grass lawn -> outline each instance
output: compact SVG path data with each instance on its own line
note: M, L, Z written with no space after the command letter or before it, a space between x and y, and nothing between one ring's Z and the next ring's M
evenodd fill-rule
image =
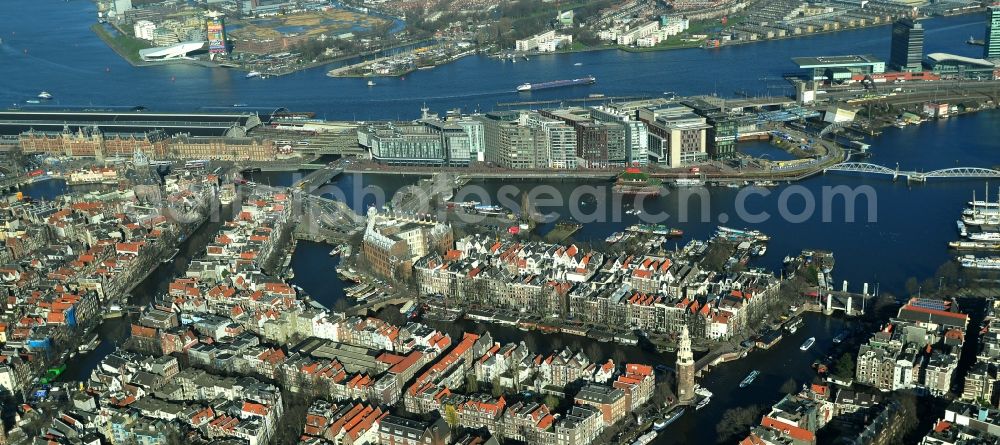
M134 63L140 63L141 59L139 55L139 50L153 47L148 42L134 37L121 34L114 36L101 24L97 22L91 28L104 42L110 46L123 57Z

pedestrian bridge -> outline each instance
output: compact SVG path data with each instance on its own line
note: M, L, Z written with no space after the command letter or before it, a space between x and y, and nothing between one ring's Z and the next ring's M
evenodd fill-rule
M892 176L893 180L903 177L910 181L924 182L929 178L956 178L960 179L973 178L1000 178L1000 171L978 167L959 167L936 170L927 172L907 171L900 170L898 164L895 169L875 164L858 162L845 162L825 168L823 172L849 172Z

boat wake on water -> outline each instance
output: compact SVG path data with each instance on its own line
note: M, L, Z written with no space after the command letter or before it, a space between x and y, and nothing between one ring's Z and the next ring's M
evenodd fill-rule
M501 97L510 94L511 90L496 90L492 91L467 94L427 96L422 96L402 97L398 96L381 98L364 98L365 102L370 103L397 103L401 101L413 101L418 102L422 101L429 102L449 100L489 97ZM356 101L348 100L344 103L353 105L357 103Z

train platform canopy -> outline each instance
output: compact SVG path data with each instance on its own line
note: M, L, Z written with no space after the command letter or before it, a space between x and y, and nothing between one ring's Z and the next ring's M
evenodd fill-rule
M16 135L26 131L51 132L69 131L74 132L80 129L97 130L109 133L141 133L155 131L162 131L169 135L178 134L187 134L203 136L243 136L249 130L261 124L261 118L255 113L174 113L119 111L69 111L22 110L18 111L0 111L0 135Z

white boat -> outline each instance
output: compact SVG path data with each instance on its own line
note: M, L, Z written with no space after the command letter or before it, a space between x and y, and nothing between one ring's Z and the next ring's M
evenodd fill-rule
M675 180L674 185L678 187L696 187L701 186L705 183L699 179L680 178L680 179Z
M695 409L699 410L703 408L709 404L713 395L711 391L706 388L696 385L694 391L696 397L700 398L697 403Z
M42 103L38 100L36 99L30 99L25 101L27 102L25 103L32 104L38 104Z
M989 216L995 216L1000 215L1000 208L994 207L976 207L974 208L968 208L963 211L963 215L968 216L978 215Z
M1000 241L1000 232L982 232L978 233L969 234L968 237L969 239L975 241Z
M343 246L340 245L336 246L329 252L329 256L335 256L339 255L342 251L342 247Z
M699 385L696 385L694 391L695 394L702 397L712 397L714 394L709 390Z
M368 80L367 82L367 86L372 87L370 86L374 86L377 84L372 80Z
M247 73L245 77L248 79L257 77L261 77L263 75L259 72L255 71L251 71Z
M700 399L698 403L696 405L694 409L699 410L703 408L709 404L711 400L711 397L705 397L701 399Z
M763 242L769 241L769 236L757 230L742 229L736 229L723 226L719 226L717 229L717 235L726 238L749 238Z
M949 243L949 247L953 249L984 250L1000 250L1000 242L969 241L953 241Z
M789 333L795 333L804 323L802 317L796 317L786 323L785 328Z
M400 311L399 309L400 314L405 314L409 312L410 310L414 308L415 304L413 301L407 301L402 307L401 305Z
M52 99L53 95L48 92L44 91L41 91L37 96L39 99L48 100Z
M961 221L956 221L958 230L961 236L963 237L967 237L968 233L965 224Z
M753 383L753 382L759 374L759 370L752 370L748 375L743 381L739 384L740 388L744 388L748 386Z
M686 409L684 407L676 408L664 418L654 422L653 427L654 431L661 431L681 417L685 412Z
M173 262L176 257L179 253L179 249L174 249L171 255L161 260L162 263L169 263Z
M496 205L490 205L480 204L473 207L477 213L485 215L499 215L503 213L505 209L503 207Z
M576 62L578 63L574 63L574 66L582 66L582 63L580 62Z
M812 347L815 343L815 337L810 337L800 346L800 350L805 351L806 351Z
M97 348L100 344L100 340L98 334L94 334L89 341L78 346L78 352L89 352Z
M848 337L849 333L849 332L845 330L846 331L842 331L835 336L832 341L834 342L832 343L838 344L842 342Z
M657 437L658 433L652 430L644 434L631 443L634 445L646 445L650 443Z
M961 257L960 262L963 267L977 269L995 270L1000 269L1000 257L986 257L978 258L971 255Z

